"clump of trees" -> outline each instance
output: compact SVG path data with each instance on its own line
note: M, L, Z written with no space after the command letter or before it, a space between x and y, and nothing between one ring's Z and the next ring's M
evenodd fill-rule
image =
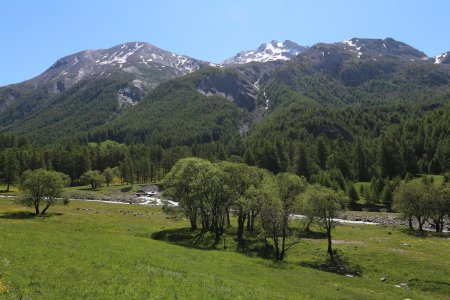
M97 170L91 170L86 172L81 176L80 180L81 180L83 183L91 185L91 188L92 190L102 186L101 185L105 182L105 176Z
M431 182L425 180L419 183L411 181L401 184L396 190L393 197L394 199L393 206L395 210L401 212L405 218L409 221L409 226L412 231L413 229L413 219L417 222L419 231L423 231L423 227L426 222L430 223L435 228L436 232L442 232L444 228L446 216L450 221L450 187L446 186L445 183L440 186L435 185Z
M21 186L24 196L19 201L20 203L30 207L34 207L36 215L44 215L51 206L60 203L65 205L68 204L68 199L63 197L64 187L68 185L70 181L69 177L65 174L54 171L50 171L43 169L38 169L34 170L28 170L23 173L23 178Z
M186 158L178 161L164 179L165 196L176 199L183 214L189 219L192 231L199 229L203 233L210 232L214 234L214 238L216 245L221 240L226 229L230 224L230 213L234 213L237 217L237 229L236 233L237 251L245 249L245 234L256 230L256 223L267 247L273 247L275 261L282 261L286 256L287 251L301 239L298 228L292 227L292 215L302 213L302 197L307 189L307 180L292 173L281 173L274 175L264 170L241 163L225 162L214 163L198 158ZM340 201L347 198L331 189L327 189L325 202L330 199ZM313 218L320 217L312 213L317 202L311 200L305 211L310 212ZM330 217L335 218L338 208L332 211L327 211ZM331 225L328 229L331 240Z

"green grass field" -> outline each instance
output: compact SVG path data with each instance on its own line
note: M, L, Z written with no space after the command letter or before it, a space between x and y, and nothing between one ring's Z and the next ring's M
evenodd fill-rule
M0 298L13 299L216 299L450 299L450 236L436 236L418 237L410 235L401 228L374 226L340 226L335 229L335 247L341 250L352 263L360 265L363 273L360 277L349 277L319 270L313 267L322 261L326 248L325 239L306 239L291 249L285 263L275 264L270 260L251 255L234 252L233 246L223 250L201 250L152 239L152 234L159 231L187 227L187 221L167 219L161 209L140 206L72 201L69 206L59 206L52 208L48 217L30 217L27 209L13 204L11 200L0 199ZM410 289L393 286L406 283ZM380 277L386 277L387 281L381 282Z

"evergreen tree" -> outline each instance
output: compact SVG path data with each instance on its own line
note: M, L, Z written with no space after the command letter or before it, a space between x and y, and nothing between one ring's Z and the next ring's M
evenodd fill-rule
M304 146L300 146L298 152L296 162L296 174L300 176L304 176L306 178L310 178L311 175L310 168L309 158L308 157L307 152Z
M326 168L328 156L328 151L322 138L319 138L317 142L317 154L318 164L322 170L325 170Z
M349 203L351 207L354 207L359 200L359 195L356 190L353 183L352 182L348 182L347 187L347 195L350 201L350 203Z
M403 161L400 156L401 154L400 148L398 142L392 139L383 138L380 144L379 157L379 162L381 171L381 175L384 179L386 177L393 178L398 175L403 175L403 167L402 163Z
M388 207L390 209L392 205L393 197L392 189L390 184L388 182L384 187L382 193L382 203Z
M3 182L7 185L6 192L10 192L10 185L15 182L17 178L19 169L19 163L17 157L16 149L8 149L2 154L1 159L1 164L0 162L1 170L1 178Z
M428 172L429 174L433 174L437 175L441 173L441 167L439 162L437 158L435 156L430 162L428 168Z
M369 178L368 171L367 155L367 151L364 147L359 140L358 140L356 148L356 159L358 175L358 181L367 181Z
M135 168L133 163L129 155L127 155L125 159L120 165L120 173L123 180L124 181L128 183L130 183L131 186L133 186L135 177Z
M255 159L253 154L249 147L247 148L244 154L244 160L246 164L250 166L254 166L255 164Z

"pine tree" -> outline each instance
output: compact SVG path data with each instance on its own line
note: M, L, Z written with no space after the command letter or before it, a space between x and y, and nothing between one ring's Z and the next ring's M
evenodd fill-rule
M441 167L439 162L437 158L435 156L430 162L428 168L428 172L429 174L433 174L437 175L441 173Z
M318 164L323 171L324 169L325 171L327 162L328 156L328 151L322 138L319 138L318 142L317 143L317 154Z
M300 176L305 176L303 177L309 178L311 175L309 166L309 162L306 150L304 146L300 146L299 150L298 151L296 163L296 174Z
M359 200L359 195L356 190L353 183L352 182L348 182L347 187L347 194L350 200L350 206L354 207L355 205Z
M120 171L123 181L130 183L130 184L132 187L134 183L135 171L134 165L130 157L128 155L120 165Z
M3 182L7 184L6 192L10 192L10 185L17 179L19 168L19 163L17 158L17 154L15 149L7 149L3 154L1 158L2 178Z
M388 182L384 187L382 193L382 203L388 207L390 209L392 205L393 197L392 189L390 184Z
M356 159L358 174L358 181L367 181L369 178L368 172L367 155L366 156L367 151L358 139L356 150Z

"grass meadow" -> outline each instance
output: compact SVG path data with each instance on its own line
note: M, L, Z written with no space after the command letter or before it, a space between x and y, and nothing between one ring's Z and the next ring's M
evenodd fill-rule
M415 236L402 227L366 225L342 225L335 228L334 244L352 264L360 268L362 274L353 277L327 272L319 267L325 258L326 240L319 234L303 240L289 250L286 262L275 265L271 259L261 257L255 252L239 253L235 252L232 227L226 239L226 250L222 245L215 249L204 247L191 247L188 243L155 239L158 233L179 231L188 226L187 221L168 219L160 208L143 206L74 201L67 206L52 206L47 217L34 217L29 209L14 204L12 199L0 199L0 299L362 299L450 299L450 236L430 234L423 236Z

